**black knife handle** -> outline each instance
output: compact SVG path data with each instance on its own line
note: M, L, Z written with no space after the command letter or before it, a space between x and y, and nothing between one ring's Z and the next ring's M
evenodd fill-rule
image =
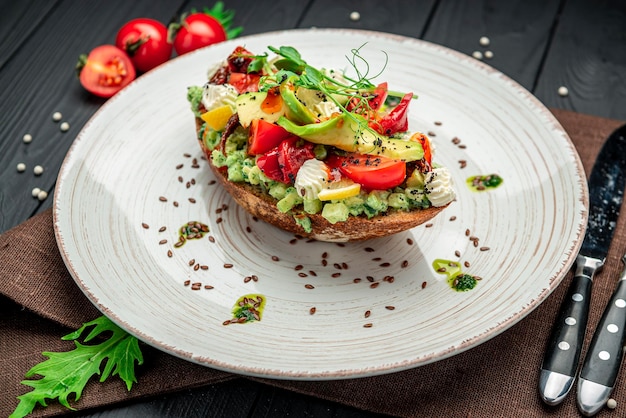
M596 329L581 369L580 377L587 380L609 387L613 387L620 367L623 355L623 347L626 335L626 271L625 269Z
M577 259L577 269L562 303L556 320L549 338L546 351L541 368L545 370L559 373L568 376L576 376L588 318L593 277L598 268L602 266L602 260L579 255Z

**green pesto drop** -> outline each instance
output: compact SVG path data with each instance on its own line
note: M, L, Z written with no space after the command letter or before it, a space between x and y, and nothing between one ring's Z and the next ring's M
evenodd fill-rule
M233 317L231 320L224 322L225 325L229 323L245 323L259 321L262 319L262 315L265 305L266 300L264 296L256 294L246 294L248 295L241 296L234 305L232 311Z
M490 174L488 175L478 175L467 178L466 183L469 188L474 191L484 191L496 188L503 183L503 179L497 174Z
M455 261L440 259L435 259L432 264L433 268L437 273L446 275L449 286L454 290L461 292L467 291L473 289L477 283L477 279L473 276L462 272L460 263Z
M179 237L178 241L175 245L176 248L180 247L189 240L203 238L205 234L209 232L209 228L206 224L196 221L189 221L184 225L179 228Z

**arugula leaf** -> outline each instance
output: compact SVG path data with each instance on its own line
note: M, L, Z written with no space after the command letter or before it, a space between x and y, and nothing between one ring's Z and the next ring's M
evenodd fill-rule
M143 362L143 357L137 339L124 331L106 317L102 316L94 320L84 324L81 328L61 338L65 340L74 340L75 349L67 352L42 352L48 359L34 366L24 375L28 379L38 374L43 378L36 380L23 380L22 384L33 387L32 391L17 397L20 401L10 418L24 417L32 412L37 403L45 407L48 399L57 399L65 407L74 410L67 400L74 393L74 400L78 401L87 382L94 375L101 375L100 382L106 380L109 376L117 374L126 384L128 390L132 389L132 384L137 382L134 371L135 361L140 366ZM94 327L84 339L86 343L103 334L111 334L108 338L97 344L83 344L76 340L90 327ZM103 372L100 366L106 361Z

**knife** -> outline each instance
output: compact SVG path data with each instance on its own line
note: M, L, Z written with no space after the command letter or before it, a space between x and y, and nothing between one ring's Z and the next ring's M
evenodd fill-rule
M576 376L587 323L593 277L603 265L612 239L623 198L626 164L626 124L611 134L603 146L593 167L589 180L589 215L587 229L580 251L577 257L575 273L561 306L552 330L541 367L539 383L539 392L542 399L547 405L557 405L563 401L573 385Z
M578 382L577 393L577 401L580 411L587 416L593 416L603 408L612 392L623 357L623 346L626 339L626 267L620 275L618 284L605 310L594 335L582 366ZM626 264L626 253L622 258L622 262Z

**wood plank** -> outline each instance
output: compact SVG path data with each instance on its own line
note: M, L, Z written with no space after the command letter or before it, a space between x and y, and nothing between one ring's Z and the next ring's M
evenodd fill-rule
M0 9L2 12L0 15L0 43L0 68L2 68L5 64L29 37L39 26L46 17L49 12L57 5L58 1L38 0L31 2L8 0L2 0L0 3Z
M401 1L357 0L338 1L334 0L317 0L310 7L299 26L303 28L313 27L340 28L370 30L386 32L418 38L422 36L425 27L436 2L435 0L416 0L411 2L413 7L407 8L406 3ZM356 20L351 19L351 12L357 12L360 18Z
M573 110L580 112L617 119L626 120L626 2L619 0L604 0L591 2L584 0L568 0L561 16L535 91L536 96L548 106ZM569 95L565 97L558 95L559 86L568 87Z
M0 124L3 128L4 139L0 144L0 214L0 231L4 231L26 219L34 212L50 207L52 203L51 195L42 204L31 196L31 189L38 187L51 193L63 158L81 127L105 101L86 94L76 79L74 68L79 54L87 52L97 45L114 42L115 35L119 27L129 19L143 15L167 22L177 10L181 3L165 0L128 2L124 0L114 0L107 2L64 2L53 8L44 20L0 71L0 89L3 93L3 99L0 103ZM64 114L63 120L69 122L71 127L67 133L60 132L59 124L53 122L51 116L56 110ZM32 175L34 165L43 165L45 172L39 176ZM31 144L23 144L22 138L28 132L34 138ZM20 162L26 163L26 172L18 173L15 166ZM30 19L29 14L19 15L24 24Z
M490 50L494 57L483 61L504 73L528 89L532 89L536 74L541 64L544 52L548 45L552 28L559 11L559 0L517 0L511 1L466 0L451 2L440 2L423 39L446 46L471 56L475 50L483 53ZM486 35L490 40L490 44L487 48L480 45L479 39Z

